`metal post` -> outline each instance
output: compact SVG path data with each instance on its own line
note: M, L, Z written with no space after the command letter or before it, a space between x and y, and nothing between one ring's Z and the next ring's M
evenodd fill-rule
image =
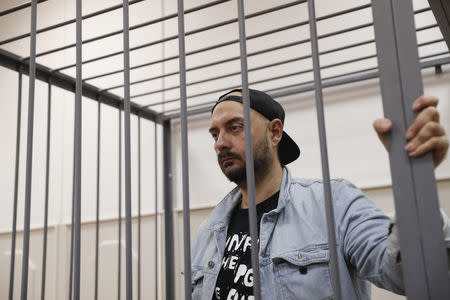
M101 101L100 96L98 100L97 123L97 161L96 196L96 226L95 259L95 275L94 300L98 300L98 287L99 251L99 221L100 199L100 165L101 167L100 161L101 155L100 157L101 145Z
M382 97L385 117L391 119L393 124L389 153L397 220L399 230L402 265L407 299L450 299L450 283L447 268L447 259L442 230L442 221L439 210L438 198L434 173L434 167L431 153L415 159L410 157L404 149L406 142L406 131L416 118L411 105L416 98L423 94L423 87L418 56L412 1L372 0L372 4Z
M123 40L124 74L124 122L125 150L125 207L126 229L126 300L132 300L132 235L131 212L131 158L130 125L130 81L129 34L129 9L128 0L123 0Z
M248 78L247 57L246 44L245 21L244 7L243 0L238 0L238 14L241 67L242 89L242 94L244 114L244 122L245 144L246 151L245 155L246 165L248 201L249 213L249 222L251 241L251 262L253 273L253 290L255 299L260 300L261 298L261 288L259 262L258 231L256 208L255 191L254 165L253 156L253 151L251 131L250 108L250 103L248 85Z
M175 299L174 269L174 233L173 214L172 179L171 156L171 126L170 121L163 121L163 143L164 179L164 202L165 240L165 263L166 299Z
M450 3L449 1L441 0L428 0L430 6L432 10L440 29L445 40L448 48L450 49Z
M75 122L76 138L74 147L75 163L75 192L74 237L74 300L80 300L80 283L81 243L81 166L82 132L82 82L82 44L81 46L82 38L82 0L77 0L76 5L76 41L77 45L76 50L76 95Z
M74 299L73 298L73 275L74 243L74 229L75 207L75 155L73 155L72 166L73 166L72 173L72 196L71 219L71 224L70 247L70 252L69 273L69 287L68 300ZM73 137L73 143L75 146L76 134L76 121L74 118L74 125L73 130L74 128ZM76 99L74 99L74 105L75 103L74 109L75 111L76 103Z
M21 298L21 300L27 300L28 284L29 249L30 235L30 224L31 202L32 170L33 146L34 113L35 76L36 72L35 58L36 50L36 28L37 6L37 1L33 0L31 6L31 23L30 54L29 77L29 94L28 115L27 138L26 174L25 192L24 223L23 249L22 266Z
M18 72L18 104L17 111L16 144L15 172L13 210L12 236L11 243L11 249L10 272L9 295L8 299L13 300L14 286L15 264L16 239L17 213L18 189L19 170L20 154L20 148L21 126L22 86L22 72L21 67Z
M48 220L48 212L49 190L50 154L51 123L51 80L49 80L48 84L47 121L47 131L46 160L45 195L44 218L43 248L42 269L41 292L41 300L45 300L46 271L47 249L47 242Z
M180 101L181 109L181 120L182 164L182 177L183 199L183 216L184 268L185 300L192 298L191 265L190 240L190 226L189 181L189 166L188 147L187 124L187 109L186 86L186 72L185 49L185 44L184 11L184 4L183 0L178 0L178 30L179 52Z
M315 89L316 106L318 122L320 145L322 172L325 201L325 208L327 223L327 228L328 244L330 256L330 265L332 288L335 299L341 299L341 287L340 283L336 240L334 212L331 191L330 178L328 162L328 157L324 111L320 67L318 43L316 22L314 0L309 0L308 5L310 25L310 38L311 42Z
M154 168L155 172L154 174L155 178L154 182L155 186L155 192L154 196L155 202L155 299L158 299L158 261L158 224L158 151L157 128L157 123L154 123L154 145L155 149L154 158Z
M117 292L118 294L117 299L120 300L121 298L121 247L122 227L121 223L122 219L122 208L121 204L122 200L122 129L122 119L121 108L119 108L118 111L119 124L118 129L119 133L118 142L119 151L118 160L118 217L118 273Z
M137 277L138 294L137 298L140 300L141 298L141 176L142 178L141 169L141 119L139 115L138 117L138 256L137 269L138 267L137 273L138 279Z

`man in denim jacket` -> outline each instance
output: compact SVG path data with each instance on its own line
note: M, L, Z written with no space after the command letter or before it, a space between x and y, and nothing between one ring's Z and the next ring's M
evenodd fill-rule
M262 295L263 299L333 299L330 277L324 198L322 180L294 179L285 165L297 159L300 153L298 146L283 130L284 111L280 104L263 92L250 89L250 99L256 197L259 232L259 257ZM200 226L192 253L193 299L253 299L253 280L250 259L248 222L245 216L248 210L248 197L246 187L244 121L241 90L237 89L220 97L212 111L210 133L215 141L214 148L218 156L218 162L224 174L238 185L217 206L206 221ZM338 249L338 260L343 299L370 299L370 288L369 281L380 287L399 293L404 293L398 242L395 227L390 226L390 220L357 187L343 179L331 180ZM438 99L424 96L415 100L413 110L420 111L414 123L407 131L408 144L405 148L413 158L432 150L436 167L444 158L448 148L448 141L443 128L439 123L439 114L436 109ZM386 145L384 135L391 130L392 124L388 119L379 119L373 124L382 142ZM450 234L449 222L444 214L444 233Z

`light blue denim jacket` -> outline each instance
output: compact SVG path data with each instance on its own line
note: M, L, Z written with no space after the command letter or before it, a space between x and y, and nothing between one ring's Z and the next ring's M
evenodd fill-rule
M277 208L263 215L260 224L260 246L259 255L262 295L263 299L333 299L330 276L324 197L322 180L293 179L285 167L283 176ZM337 179L331 181L334 208L339 267L342 291L342 299L370 299L370 281L376 285L398 293L404 293L401 266L397 261L398 247L390 249L388 237L389 220L362 191L346 180ZM193 299L211 300L221 266L231 212L240 199L240 190L236 187L215 208L208 219L200 226L192 252L192 271ZM306 266L307 271L304 275L298 270L302 266Z

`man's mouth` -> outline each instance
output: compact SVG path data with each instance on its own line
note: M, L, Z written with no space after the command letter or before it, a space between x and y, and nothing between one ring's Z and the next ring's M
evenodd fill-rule
M221 166L226 167L232 164L234 159L240 159L234 155L226 154L219 154L219 161Z
M221 164L224 164L234 159L233 157L226 157L228 158L223 158L221 162L223 163Z

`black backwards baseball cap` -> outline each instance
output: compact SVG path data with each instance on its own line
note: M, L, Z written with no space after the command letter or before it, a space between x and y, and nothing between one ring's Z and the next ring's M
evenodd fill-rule
M269 95L261 91L249 89L250 107L262 115L270 121L276 119L280 119L284 126L285 112L282 106ZM300 150L298 146L290 136L284 131L283 132L282 137L278 145L278 152L280 161L282 165L286 165L298 158L300 154ZM218 104L224 101L233 101L243 103L242 96L228 95L234 92L242 92L242 89L234 89L220 96L210 112L212 113Z

